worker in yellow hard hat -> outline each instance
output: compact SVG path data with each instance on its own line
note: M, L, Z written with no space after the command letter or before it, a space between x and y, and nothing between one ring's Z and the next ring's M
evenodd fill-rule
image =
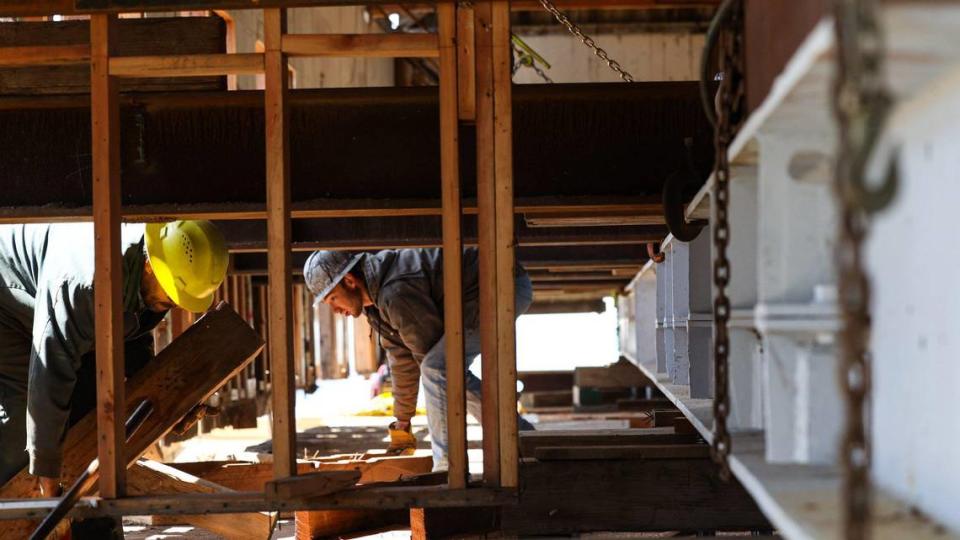
M91 350L95 341L93 288L95 268L93 224L85 223L40 225L0 225L0 486L29 464L29 472L38 477L42 495L51 496L58 494L61 463L61 440L68 423L79 419L95 405L95 368ZM153 357L152 330L175 305L192 312L207 311L227 271L228 255L223 237L213 224L207 221L177 221L166 223L121 225L123 312L127 377Z

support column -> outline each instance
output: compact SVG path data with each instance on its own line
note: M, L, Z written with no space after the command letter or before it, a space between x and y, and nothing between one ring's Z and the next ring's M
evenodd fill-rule
M475 2L476 104L477 184L479 266L479 305L483 386L482 390L483 478L487 485L500 486L500 444L498 334L497 314L496 205L495 174L493 61L492 1Z
M286 30L286 13L284 8L264 9L264 33L266 169L267 201L269 316L269 353L272 385L274 474L278 478L296 475L295 463L294 384L291 353L292 331L292 296L289 156L289 111L287 97L288 83L287 62L281 47L282 37Z
M481 348L483 357L484 401L484 479L491 485L516 486L518 457L517 438L514 280L515 254L513 193L511 67L509 0L477 2L475 9L477 159L480 269Z
M117 84L109 72L109 59L116 43L116 16L96 14L92 16L90 24L91 54L91 100L93 207L96 270L94 278L96 338L98 459L100 466L99 490L103 498L115 498L123 496L125 489L124 424L125 414L122 286L123 274L120 246L120 197L119 110Z
M449 487L457 489L466 487L467 465L464 342L463 336L461 202L458 147L458 90L456 5L452 3L437 4L439 37L440 91L440 115L443 245L444 307L444 329L446 350Z

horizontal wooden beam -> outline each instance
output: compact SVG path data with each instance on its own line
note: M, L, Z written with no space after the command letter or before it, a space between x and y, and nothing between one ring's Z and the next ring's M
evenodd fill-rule
M544 446L537 448L534 455L537 460L545 461L615 460L650 460L663 459L710 458L710 447L705 444L679 444L675 445L579 446Z
M222 9L252 9L272 7L298 7L360 5L385 5L398 4L395 0L190 0L3 0L0 3L0 16L36 16L84 14L103 11L116 13L129 12L171 11L186 9L197 10ZM560 9L652 9L694 6L716 6L720 0L553 0ZM536 0L514 0L512 7L514 11L543 9ZM456 0L437 0L443 2Z
M295 219L397 217L441 216L439 201L422 199L404 200L347 200L323 200L295 203L290 215ZM534 215L545 214L576 216L582 213L616 213L631 212L640 215L653 215L663 213L659 203L648 202L646 197L629 197L617 198L580 196L574 197L523 198L517 200L515 210L517 214ZM135 222L164 221L170 218L218 220L266 220L266 210L262 204L229 203L206 203L202 204L174 204L128 205L121 209L124 221ZM5 208L0 211L0 223L43 223L88 221L92 219L92 209L88 206L66 208L53 205L31 207ZM476 215L478 210L474 201L464 200L463 215Z
M90 44L77 44L75 45L20 46L0 47L0 68L8 68L42 66L71 65L88 63L90 59Z
M259 74L264 72L264 58L262 53L237 53L233 54L198 54L171 56L141 56L115 57L110 59L110 75L127 78L177 77L215 76L233 74Z
M328 57L384 57L388 58L417 57L434 58L439 57L438 35L431 33L392 33L388 34L327 34L323 35L305 34L287 34L282 37L282 51L291 56Z
M399 509L412 507L437 508L515 504L517 500L517 491L494 488L474 487L461 490L452 490L442 486L419 486L385 487L380 485L368 487L363 486L320 497L283 500L266 498L263 493L245 492L210 494L159 495L107 500L96 497L85 497L80 500L69 515L75 517L91 517L104 516L224 513L334 509ZM44 516L59 503L59 499L0 499L0 519L36 519Z

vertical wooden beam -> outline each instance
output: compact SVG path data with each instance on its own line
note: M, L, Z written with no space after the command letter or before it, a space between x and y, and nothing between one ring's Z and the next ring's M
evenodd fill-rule
M500 485L499 371L498 352L497 295L496 206L494 151L494 115L492 6L490 0L475 2L476 102L477 175L479 266L479 300L483 388L482 393L483 463L484 482L492 486Z
M474 12L472 7L466 7L459 5L456 10L456 36L458 72L457 77L458 84L459 116L460 120L471 122L476 120L476 92L475 39Z
M278 478L296 475L294 407L294 385L291 353L292 329L292 295L289 157L289 111L287 97L288 84L287 61L281 49L282 36L286 31L286 11L282 8L264 9L265 115L268 243L269 321L269 351L272 386L274 474Z
M92 15L90 25L91 53L91 103L93 202L96 271L94 277L96 338L98 459L100 464L99 490L103 498L115 498L123 496L125 488L124 425L125 413L122 287L123 273L120 246L120 200L119 111L117 83L109 73L109 59L116 43L116 19L114 15Z
M443 263L444 285L444 328L446 352L448 454L448 484L451 489L466 488L467 472L465 380L462 292L462 265L461 202L458 147L458 104L457 28L456 5L452 3L437 4L439 39L439 90L441 154Z
M518 435L516 397L515 283L514 278L515 256L512 142L512 56L509 0L495 0L492 5L492 45L494 108L494 158L496 205L495 221L496 225L497 325L498 349L500 456L501 486L506 487L518 487Z

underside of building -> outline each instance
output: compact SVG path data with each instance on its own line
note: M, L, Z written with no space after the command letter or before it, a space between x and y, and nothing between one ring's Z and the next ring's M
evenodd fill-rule
M960 294L950 287L960 253L943 229L960 198L960 3L946 0L491 0L419 2L327 0L0 0L0 224L94 223L96 278L96 352L86 364L93 408L63 434L62 497L42 497L26 468L0 487L0 538L86 537L77 524L116 517L128 538L381 538L746 536L799 539L960 538L960 425L951 405L960 375ZM410 429L418 449L390 453L392 355L374 322L346 316L312 293L303 267L317 250L366 254L395 249L439 249L443 257L437 288L446 362L442 372L449 461L439 468L429 449L435 436L420 406ZM210 220L230 249L227 275L206 314L172 309L153 332L155 357L134 375L124 376L121 223L166 223L175 220ZM471 370L482 378L482 417L470 408ZM530 308L518 310L518 274L532 283ZM476 247L476 282L464 262Z

